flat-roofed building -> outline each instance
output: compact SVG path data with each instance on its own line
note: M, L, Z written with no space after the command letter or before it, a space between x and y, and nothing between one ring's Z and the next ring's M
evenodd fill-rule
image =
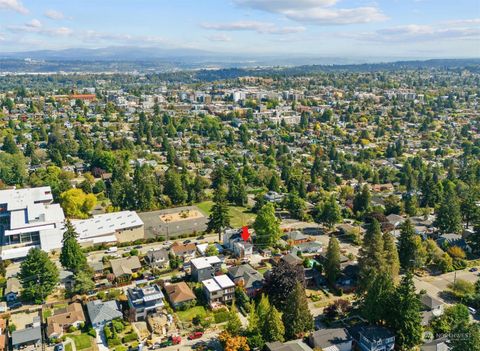
M78 239L79 243L85 246L104 243L130 242L144 238L144 224L135 211L122 211L119 212L96 215L88 219L76 220L72 220L72 224L78 234Z
M19 259L25 257L31 248L39 248L48 252L52 250L61 248L64 229L64 213L59 204L53 204L53 195L50 187L39 187L35 188L0 190L0 246L2 259Z
M205 294L207 298L208 302L212 307L216 304L224 304L228 302L232 301L234 294L235 287L235 283L226 275L219 275L211 279L205 280L202 282Z
M133 288L129 288L127 293L129 306L135 310L135 320L145 320L148 314L155 313L158 309L163 308L164 304L163 300L164 296L159 286L157 284L141 288L137 287Z
M193 259L190 261L191 265L191 270L192 280L197 282L201 282L207 279L211 279L221 269L221 265L222 261L216 256L211 256L209 257L202 257Z

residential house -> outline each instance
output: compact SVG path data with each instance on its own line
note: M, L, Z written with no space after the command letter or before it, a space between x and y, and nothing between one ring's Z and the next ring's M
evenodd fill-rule
M172 253L176 256L181 257L184 261L188 261L195 257L196 253L196 246L194 243L184 244L178 242L174 242L171 248Z
M318 254L322 252L323 250L323 245L320 243L316 241L309 241L297 244L294 245L294 250L299 251L306 254Z
M437 240L437 244L442 248L446 248L454 246L458 246L459 247L466 252L471 252L471 248L470 247L462 236L458 234L441 234Z
M147 315L150 313L154 313L165 305L163 301L164 296L159 286L155 284L153 285L141 288L140 287L130 288L127 291L128 303L130 308L135 310L135 321L141 320L145 320Z
M326 351L352 351L352 343L353 339L345 328L330 328L328 329L323 329L317 330L310 334L308 344L314 349L320 349Z
M312 348L311 348L305 343L301 340L292 340L287 342L283 343L277 341L275 342L266 343L264 348L268 351L312 351Z
M226 275L220 275L214 277L214 278L202 281L203 287L204 292L207 298L209 305L213 307L219 304L224 304L229 302L233 300L235 287L235 283Z
M132 256L128 257L116 259L110 261L111 267L116 280L119 281L119 280L123 281L131 279L132 274L137 271L141 269L141 264L138 256Z
M293 246L304 243L310 241L310 237L297 230L292 231L286 233L286 234L281 237L290 245Z
M99 261L101 262L89 262L88 264L89 266L92 270L94 279L98 279L103 277L104 275L104 266L103 262Z
M395 334L391 331L383 327L375 326L356 326L349 329L349 333L353 336L355 343L359 350L364 351L390 351L394 350L395 346Z
M268 202L275 203L280 203L283 201L284 195L278 193L274 191L269 191L264 195L264 199Z
M146 263L152 268L162 269L167 267L169 263L169 258L168 251L164 249L159 249L155 250L149 250L144 258Z
M4 296L7 303L15 302L19 296L21 285L20 281L16 277L12 277L7 279L6 286L4 290Z
M422 312L422 325L427 326L431 320L435 317L441 316L444 312L444 303L428 294L423 294L420 299L424 308Z
M190 303L196 300L196 296L190 288L185 282L178 282L180 283L169 284L164 287L166 293L169 301L173 308L177 309L182 307L181 306L185 304Z
M207 279L211 279L213 277L221 270L221 266L222 262L217 256L212 256L208 257L202 257L193 259L190 261L191 265L191 276L193 281L197 282L201 282Z
M263 276L251 266L247 264L244 264L236 266L230 267L227 274L233 280L236 285L240 285L245 289L248 296L253 297L262 289L264 283Z
M81 323L85 323L86 319L84 314L82 305L79 303L72 303L65 308L60 310L57 310L53 316L47 318L47 327L46 329L47 337L52 338L59 338L63 336L63 331L71 326L78 327Z
M30 346L35 348L40 346L42 341L42 333L40 317L37 316L33 318L33 322L27 325L24 329L20 330L13 331L11 334L11 345L13 350L18 350L23 349Z
M242 235L242 229L229 229L224 231L223 236L223 246L227 249L233 252L235 256L241 258L246 257L250 257L253 253L253 246L250 238L246 241L242 239L241 233Z
M93 328L97 329L101 329L106 323L110 322L115 319L124 317L116 300L112 300L104 302L100 300L89 301L86 305L88 315Z

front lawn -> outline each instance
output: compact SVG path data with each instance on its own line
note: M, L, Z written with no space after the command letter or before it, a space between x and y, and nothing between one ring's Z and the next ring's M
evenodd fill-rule
M75 342L76 348L77 350L81 350L90 348L92 344L92 337L86 334L82 334L74 335L71 334L67 336L69 337Z
M203 320L209 314L203 306L196 306L184 311L179 311L178 310L177 315L182 322L191 322L193 318L197 316L198 314Z
M65 344L65 351L73 351L72 343L70 342L69 342Z

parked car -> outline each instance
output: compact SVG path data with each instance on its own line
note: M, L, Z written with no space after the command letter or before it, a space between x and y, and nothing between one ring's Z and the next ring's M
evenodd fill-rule
M203 336L203 332L197 331L198 332L194 332L188 336L188 339L191 340L197 339L202 337Z
M477 272L478 270L478 268L474 267L469 270L471 272Z
M184 245L191 243L191 240L186 240L182 242L184 243L182 244L186 244Z
M135 248L133 249L140 249L144 247L141 245L137 245L133 247Z
M473 315L475 315L477 313L476 309L472 308L473 307L468 307L469 312Z
M57 351L63 351L64 349L64 347L62 343L55 345L54 350Z

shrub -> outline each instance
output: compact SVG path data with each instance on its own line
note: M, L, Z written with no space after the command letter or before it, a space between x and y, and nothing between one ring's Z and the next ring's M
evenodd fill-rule
M215 323L221 323L225 322L229 320L229 312L225 311L219 311L214 314Z
M447 252L450 255L454 258L461 259L465 259L466 257L464 250L457 246L453 246L449 248Z
M98 337L97 336L96 330L94 328L90 327L87 332L88 335L93 337L94 338Z
M108 347L110 348L114 346L121 345L122 341L117 337L110 339L107 340Z
M74 325L72 325L68 327L68 332L71 333L75 332L77 329Z
M133 332L124 336L122 340L123 343L127 343L132 341L136 341L138 339L138 335L134 332Z
M107 340L111 339L113 335L109 325L105 325L103 330L106 338Z
M124 330L124 326L122 322L117 320L113 320L112 322L112 326L115 330L118 333L122 332Z

